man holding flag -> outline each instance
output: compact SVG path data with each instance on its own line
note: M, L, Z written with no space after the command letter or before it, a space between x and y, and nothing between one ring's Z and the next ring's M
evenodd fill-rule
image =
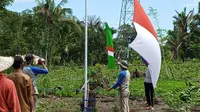
M145 73L144 85L145 91L146 100L148 105L147 109L154 110L154 90L151 77L150 73L150 69L148 67L149 64L143 57L142 60L145 64L147 67L147 69Z
M149 64L148 63L148 68L150 71L151 78L153 86L155 89L158 80L161 66L161 54L160 47L158 41L157 35L150 20L144 10L140 4L138 0L134 0L134 14L133 23L137 33L137 35L133 41L129 44L129 46L142 56Z
M148 109L154 110L153 105L154 88L156 88L156 86L159 76L161 65L161 53L157 35L150 20L144 10L140 4L138 0L134 0L134 13L133 24L136 30L137 34L136 38L131 42L129 46L133 49L143 57L143 60L148 68L145 74L146 74L145 81L145 88L146 96L148 104Z

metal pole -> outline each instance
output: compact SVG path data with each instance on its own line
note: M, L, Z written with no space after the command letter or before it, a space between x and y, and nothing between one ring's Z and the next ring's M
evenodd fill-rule
M128 40L127 53L127 62L129 59L129 54L130 50L129 52L130 48L129 46L130 40L129 41L130 37L128 37L128 39L126 40Z
M88 100L87 95L87 88L88 90L87 84L87 80L89 79L87 79L88 61L87 63L88 59L87 55L88 53L87 54L88 50L88 33L87 29L88 31L87 27L88 29L87 22L87 0L85 0L85 71L84 69L85 73L84 71L85 79L85 83L84 98L84 112L88 111L87 110L87 104Z

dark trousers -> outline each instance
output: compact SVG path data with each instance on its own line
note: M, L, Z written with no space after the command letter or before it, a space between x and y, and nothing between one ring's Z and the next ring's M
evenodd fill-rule
M144 85L145 89L145 94L148 105L148 106L152 106L153 108L154 104L154 89L152 83L146 83L145 81Z

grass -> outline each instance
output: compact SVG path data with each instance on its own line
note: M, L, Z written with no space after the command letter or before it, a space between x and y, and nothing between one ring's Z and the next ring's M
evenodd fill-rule
M187 108L187 105L191 105L191 101L189 102L184 102L180 97L181 94L192 94L193 96L193 93L186 93L185 91L188 87L186 84L187 81L194 82L198 81L200 78L200 69L197 68L200 66L200 63L194 62L187 62L183 64L177 63L167 63L167 68L170 72L169 73L171 74L166 74L164 66L162 66L160 77L158 82L157 87L155 90L156 97L162 97L164 100L170 107L174 108L178 108L182 109L183 108ZM38 79L38 88L41 96L46 95L52 94L57 96L68 97L74 97L78 99L82 98L83 93L77 94L76 93L76 89L80 89L84 82L84 69L76 66L72 67L55 67L51 68L48 75L40 75ZM139 99L144 97L144 78L139 78L137 79L132 79L130 83L130 88L131 96L133 96ZM99 71L112 82L117 80L117 78L119 70L115 69L116 70L108 70L107 68L100 65L97 65L93 67L89 67L89 73L92 71ZM118 94L117 90L113 90L109 92L105 91L105 88L99 88L96 92L101 95L110 96L116 97ZM130 70L131 74L136 68L140 71L145 71L146 67L144 66L130 66L129 70ZM57 107L58 107L62 108L63 104L65 107L65 104L61 103L56 103ZM199 103L195 103L195 105L200 106ZM62 90L57 89L60 87ZM41 103L40 106L42 105Z
M80 98L55 98L51 97L53 98L39 98L39 104L38 102L37 112L79 112L80 108L79 104L81 100Z

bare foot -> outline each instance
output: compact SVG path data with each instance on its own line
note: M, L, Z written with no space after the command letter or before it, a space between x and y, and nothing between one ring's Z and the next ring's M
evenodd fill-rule
M155 110L154 107L150 106L150 110Z
M148 106L147 105L146 110L150 110L151 108L152 107Z

